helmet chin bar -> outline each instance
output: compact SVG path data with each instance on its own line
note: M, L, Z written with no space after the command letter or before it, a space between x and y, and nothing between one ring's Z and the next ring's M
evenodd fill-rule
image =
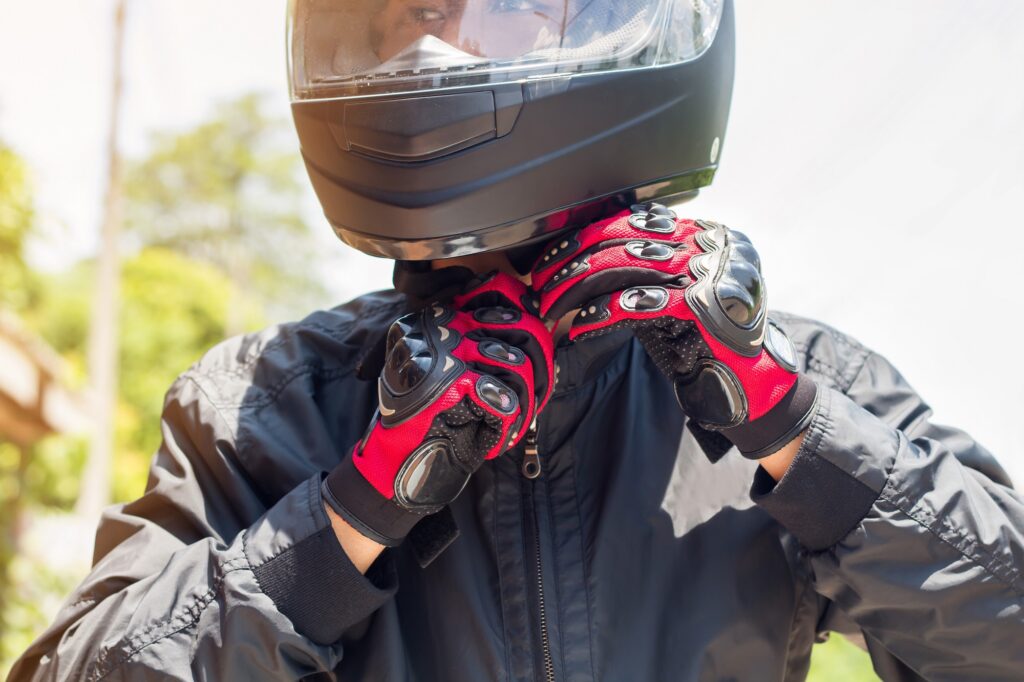
M627 191L588 201L548 214L480 231L470 232L460 236L446 236L433 239L401 240L383 238L362 233L337 225L332 225L338 237L345 243L369 255L397 260L412 261L439 260L528 245L532 243L545 241L562 230L578 229L631 205L655 200L665 204L679 204L693 199L699 194L700 188L711 183L717 167L710 166L686 174L636 187Z

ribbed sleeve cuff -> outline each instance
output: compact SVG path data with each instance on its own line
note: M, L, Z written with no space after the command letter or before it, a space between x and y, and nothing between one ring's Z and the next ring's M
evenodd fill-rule
M768 412L756 420L730 429L724 429L720 432L732 442L745 457L752 459L760 459L777 451L795 438L810 424L815 412L817 389L815 382L805 375L801 374L785 396Z
M334 468L323 481L321 494L334 511L367 538L386 546L398 546L410 531L426 514L406 509L381 495L358 470L349 456Z
M386 556L382 556L365 576L355 568L337 539L322 505L320 490L321 475L308 480L280 501L246 532L245 552L260 587L282 614L289 618L297 632L321 645L328 646L338 641L346 630L368 617L390 599L397 589L397 577L393 566Z
M895 443L897 438L874 437L868 432L890 430L875 418L853 405L846 397L824 388L819 397L818 410L808 429L801 447L783 478L777 482L762 468L758 467L750 492L752 500L785 527L808 549L818 551L831 547L852 531L869 512L877 498L892 460L890 453L882 452L870 457L857 445L862 442Z

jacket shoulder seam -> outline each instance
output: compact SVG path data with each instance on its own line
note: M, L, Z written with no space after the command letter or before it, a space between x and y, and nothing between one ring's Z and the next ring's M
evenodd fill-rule
M259 358L286 344L289 338L279 332L275 338L271 340L257 352L228 365L220 365L204 366L202 359L182 375L192 377L194 381L205 378L214 379L227 376L243 379L250 379L247 375ZM358 364L358 358L351 362L334 368L324 369L316 362L308 361L292 365L286 373L272 384L268 391L279 391L279 387L286 384L298 376L320 367L323 374L337 373L341 375L355 371ZM349 320L335 327L329 327L316 322L305 320L294 324L293 329L309 329L318 331L335 340L344 340L358 323L358 320ZM257 407L268 404L276 398L276 394L271 397L262 396L248 400L223 404L222 407L243 407L251 405ZM392 311L402 308L403 302L399 300L385 306L383 310ZM211 397L207 395L208 399L213 402Z
M275 383L263 391L261 396L247 400L243 400L235 407L259 409L275 402L283 391L287 388L290 383L303 376L313 375L330 380L338 379L355 373L356 369L355 365L342 367L326 368L315 362L306 362L295 366Z
M293 330L302 329L309 329L321 332L327 336L337 340L343 340L353 327L358 323L358 319L350 319L337 326L327 326L308 318L292 323L281 324L278 329L289 328ZM247 356L231 367L212 367L210 373L233 373L250 368L262 354L272 351L288 342L288 337L279 333L254 355ZM405 303L400 299L383 306L387 310L399 308Z
M869 358L877 354L869 349L860 348L856 358L852 360L848 366L849 372L849 379L840 388L843 394L847 394L861 374L863 372Z

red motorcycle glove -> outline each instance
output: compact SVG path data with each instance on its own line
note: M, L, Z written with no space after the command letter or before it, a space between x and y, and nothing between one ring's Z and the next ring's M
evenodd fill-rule
M541 313L552 320L580 307L570 329L570 339L583 338L631 327L660 370L672 380L681 409L703 430L720 432L748 458L761 458L778 450L805 429L812 416L817 391L813 381L797 373L795 348L782 330L767 318L764 286L758 254L745 235L713 222L678 219L671 210L659 204L642 204L629 211L594 224L550 244L533 270L533 288L541 294Z
M536 300L524 284L503 273L472 281L466 293L456 296L451 305L438 303L397 320L388 332L385 365L379 380L379 407L366 433L350 455L326 477L322 489L325 502L362 534L386 546L398 545L419 519L439 511L456 498L483 460L495 458L521 440L538 411L545 406L553 386L553 336L536 313Z

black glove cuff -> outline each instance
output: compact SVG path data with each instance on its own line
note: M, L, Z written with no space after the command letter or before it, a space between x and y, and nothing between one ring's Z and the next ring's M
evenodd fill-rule
M409 510L382 496L363 476L356 468L351 457L347 457L324 478L321 490L324 500L334 511L363 535L380 544L391 547L399 545L415 524L428 513Z
M817 387L813 380L801 374L794 385L784 397L767 413L753 422L747 422L735 427L721 430L722 434L728 438L744 456L750 459L760 459L776 452L800 434L810 423L814 415L817 402Z

